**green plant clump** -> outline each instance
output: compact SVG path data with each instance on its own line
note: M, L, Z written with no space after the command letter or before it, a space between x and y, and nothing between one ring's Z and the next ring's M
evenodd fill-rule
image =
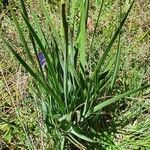
M6 45L18 60L31 75L33 77L35 88L38 92L38 100L37 105L42 111L44 122L46 135L52 140L53 149L75 149L77 148L81 150L114 149L118 149L113 140L114 133L116 129L111 114L111 106L112 106L120 102L124 97L129 96L149 87L149 84L133 90L120 94L114 92L114 87L119 69L120 56L120 49L119 47L122 28L131 10L134 3L134 0L131 3L127 11L124 15L120 12L118 24L114 32L114 33L99 59L96 61L96 65L90 65L94 63L90 59L90 50L93 46L97 27L105 1L97 2L100 8L94 29L90 46L87 42L87 26L89 10L89 0L72 0L67 3L63 2L61 4L61 20L62 24L61 28L55 26L51 17L48 3L41 0L38 1L40 4L43 14L43 18L44 29L41 25L37 14L31 11L32 16L29 16L23 0L20 0L21 8L20 14L29 32L29 39L26 39L18 20L11 7L12 17L28 60L27 62L20 54L19 55L10 42L4 39L3 40ZM114 43L119 45L115 55L115 58L109 62L106 59L110 52ZM106 91L112 95L115 95L110 98L101 99ZM34 149L34 147L29 144L29 149ZM78 20L76 16L78 13Z

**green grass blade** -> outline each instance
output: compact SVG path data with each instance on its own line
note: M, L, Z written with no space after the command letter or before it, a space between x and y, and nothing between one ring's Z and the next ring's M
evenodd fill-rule
M24 67L33 77L36 81L38 81L47 92L48 93L50 93L52 97L56 100L59 105L60 110L63 112L64 112L64 103L63 103L55 92L41 79L38 74L35 73L29 66L20 56L12 47L4 38L3 40L4 42L9 49L17 59Z
M69 12L70 14L70 22L74 29L75 18L77 11L77 7L76 9L78 1L79 0L71 0L70 4L70 8Z
M64 50L64 46L58 33L58 32L52 22L52 19L49 13L49 11L48 11L46 6L50 5L49 4L45 2L41 2L43 1L41 0L39 1L41 6L43 10L44 16L45 14L47 24L49 24L51 31L56 40L56 43L61 47L59 48L63 51Z
M94 113L101 110L105 107L113 103L114 103L119 100L125 97L136 93L145 89L149 88L150 86L150 84L149 84L147 85L146 85L140 88L126 92L120 95L118 95L114 97L99 104L95 106L91 112L95 112Z
M36 45L33 37L31 33L30 32L29 30L29 37L30 39L35 53L39 66L41 72L44 80L45 80L44 72L43 71L39 61L38 56ZM26 9L25 4L23 0L20 0L20 4L21 4L22 11L24 15L27 19L29 22L28 14ZM32 17L35 18L35 16Z
M24 17L25 15L28 20L28 13L27 13L25 5L23 0L20 0L21 7L24 15Z
M114 85L116 80L117 75L119 70L120 61L121 53L120 42L121 36L119 31L118 40L118 46L116 54L115 65L114 71L112 76L111 87L112 89ZM119 16L118 21L118 27L120 25L121 17L121 4L119 4L120 6Z
M13 48L10 44L11 43L7 42L4 38L3 40L4 42L9 49L17 59L24 67L33 77L33 78L39 82L44 88L46 88L45 84L39 77L29 66L20 56Z
M60 145L61 148L59 149L64 150L65 146L65 137L63 135L61 138L61 147Z
M92 49L92 45L93 45L96 32L96 31L99 21L101 14L104 3L104 0L102 0L101 5L99 9L99 11L98 15L94 29L94 31L92 37L90 48L91 49Z
M111 49L111 48L119 34L127 18L129 14L129 12L130 12L135 0L133 0L127 12L121 22L120 25L113 36L107 47L104 52L102 56L99 60L95 70L93 74L92 78L94 78L100 69L104 62L104 61L108 54Z
M56 77L56 73L54 69L54 67L47 53L47 52L38 36L31 25L30 24L28 20L27 21L27 17L26 19L25 17L22 13L22 16L27 25L27 27L28 27L30 32L34 38L38 45L40 49L43 53L45 57L48 67L49 73L48 71L49 75L49 78L53 78L55 82L55 84L59 85L58 84ZM44 34L43 35L44 37ZM46 38L45 39L46 41Z
M27 25L27 27L28 27L30 32L34 38L38 45L40 49L43 53L46 59L48 66L51 70L51 72L55 70L54 69L51 64L51 62L48 56L44 46L43 45L41 41L37 35L33 28L30 24L26 17L22 14L22 16L24 20Z
M37 34L41 41L44 47L46 47L47 44L46 43L45 39L43 35L43 33L41 29L40 23L39 22L39 18L37 16L35 11L33 11L32 13L31 11L33 18L33 22L34 22L37 33Z
M26 41L22 31L21 30L19 23L11 7L10 11L11 9L11 12L13 19L14 22L17 30L19 34L21 40L26 51L28 57L32 64L34 65L34 60L31 53L30 48L29 50L28 45Z
M68 24L66 18L65 3L63 3L62 6L62 17L63 25L64 33L65 39L64 37L65 41L64 40L65 44L64 57L64 73L63 71L64 75L64 93L65 103L68 110L68 106L67 102L68 104L67 99L67 88L68 90L67 83L67 79L68 65L68 43L69 45L68 40Z
M79 138L88 142L94 143L98 143L97 142L89 137L85 136L85 135L80 133L78 129L76 128L71 127L70 132L71 133Z
M85 67L86 63L87 63L86 60L86 28L88 15L87 17L87 9L86 11L85 3L88 3L83 1L85 0L80 0L80 11L81 15L80 19L79 34L77 39L77 43L79 46L79 59L82 66Z
M41 42L41 41L35 32L33 28L28 21L26 17L22 14L22 16L28 27L31 33L38 45L40 49L43 53L45 57L48 67L49 73L51 73L52 78L56 81L55 83L57 84L56 73L54 69L54 67L51 62L51 60L50 60L48 55L47 54L46 50ZM53 92L55 91L51 89L49 85L48 86L48 87L51 91L53 94L55 98L55 99L59 105L59 106L63 112L65 109L64 103L62 101L59 96L60 93L57 94Z
M116 80L117 75L119 70L120 60L121 54L120 41L120 36L119 34L119 38L118 41L119 39L118 44L118 50L117 48L116 58L114 71L112 77L111 83L111 87L112 89L114 85Z
M32 12L33 20L37 30L37 33L38 35L41 40L41 41L44 46L45 47L46 47L46 43L42 32L40 26L40 24L39 24L37 16L36 16L34 11ZM37 61L38 61L38 65L42 74L44 80L45 80L45 76L41 65L40 66L40 62L38 58L38 50L37 50L35 41L30 31L29 32L29 37L30 39L35 53Z

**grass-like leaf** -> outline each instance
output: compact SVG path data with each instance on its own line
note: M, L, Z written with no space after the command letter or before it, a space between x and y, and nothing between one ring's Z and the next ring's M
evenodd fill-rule
M71 127L70 132L71 133L76 136L83 140L85 140L85 141L93 143L97 143L97 142L89 137L86 136L79 132L80 131L76 128Z
M65 44L64 57L64 73L63 71L64 77L64 93L65 103L68 110L67 94L68 90L67 81L68 67L68 48L69 44L68 39L68 24L66 18L66 12L65 8L66 10L65 5L65 3L63 3L62 6L62 16L63 26L65 39L64 37L65 42L64 40Z
M135 0L133 0L127 12L121 22L120 25L113 36L107 47L104 51L103 55L102 56L99 60L95 70L93 74L92 78L94 78L101 68L104 62L104 61L108 54L111 49L111 48L118 36L127 18L129 14L129 13L131 10Z
M21 29L19 25L19 22L18 22L16 17L11 7L11 13L15 24L18 32L21 40L24 46L28 57L32 64L34 64L35 63L30 50L28 47L27 43L25 39L25 35L24 37L22 30L21 32Z
M133 94L137 93L137 92L141 91L150 87L150 84L146 85L140 88L126 92L120 95L118 95L114 97L99 104L94 107L91 112L95 112L94 113L101 110L105 107L116 102L116 101L121 100L121 99Z

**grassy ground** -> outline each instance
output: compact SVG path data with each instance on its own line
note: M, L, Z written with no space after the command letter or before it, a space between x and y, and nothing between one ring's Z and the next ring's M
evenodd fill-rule
M34 91L33 86L34 86L31 78L28 74L14 58L11 53L7 50L6 46L0 40L0 115L0 149L27 149L27 145L30 144L36 149L42 149L43 144L48 150L53 144L46 136L40 129L44 129L40 111L36 108L35 102L38 98ZM150 42L149 44L150 23L148 18L150 5L148 0L140 0L135 2L134 6L123 29L121 37L121 54L122 56L120 64L120 71L117 80L117 84L114 92L121 93L130 89L134 89L139 87L143 84L150 83ZM150 104L150 89L147 90L134 95L134 97L126 97L124 101L120 104L112 106L115 126L117 132L112 133L112 141L115 143L116 147L111 146L112 150L117 148L121 150L127 149L134 150L143 149L141 150L146 150L150 149L150 120L149 116L150 114L149 110ZM98 26L95 42L95 47L92 47L91 51L92 51L91 57L95 60L99 57L113 32L112 28L116 25L118 19L114 16L118 13L118 0L107 0ZM0 14L0 19L3 17L1 28L3 35L10 39L17 44L16 50L23 55L22 46L18 41L17 34L15 30L14 24L8 13L6 14L7 9ZM94 23L97 16L97 5L91 2L90 10L91 27ZM53 14L54 20L59 25L59 11ZM114 124L110 120L108 115L105 123L111 128ZM37 13L40 9L39 5L35 2L31 3ZM117 46L114 46L111 54L108 59L108 62L114 58L114 52ZM88 31L87 40L91 43L91 37L92 27ZM122 10L126 10L129 1L125 0ZM102 98L106 98L112 95L107 95L107 91ZM54 3L52 6L54 13L55 11L54 6L60 8ZM98 50L94 50L97 45L100 45ZM24 27L22 20L20 20L23 29Z

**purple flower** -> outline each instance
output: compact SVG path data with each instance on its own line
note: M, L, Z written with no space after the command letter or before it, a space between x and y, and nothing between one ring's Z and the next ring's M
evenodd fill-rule
M41 52L39 52L38 55L38 57L41 67L44 68L46 64L46 60L44 54Z

